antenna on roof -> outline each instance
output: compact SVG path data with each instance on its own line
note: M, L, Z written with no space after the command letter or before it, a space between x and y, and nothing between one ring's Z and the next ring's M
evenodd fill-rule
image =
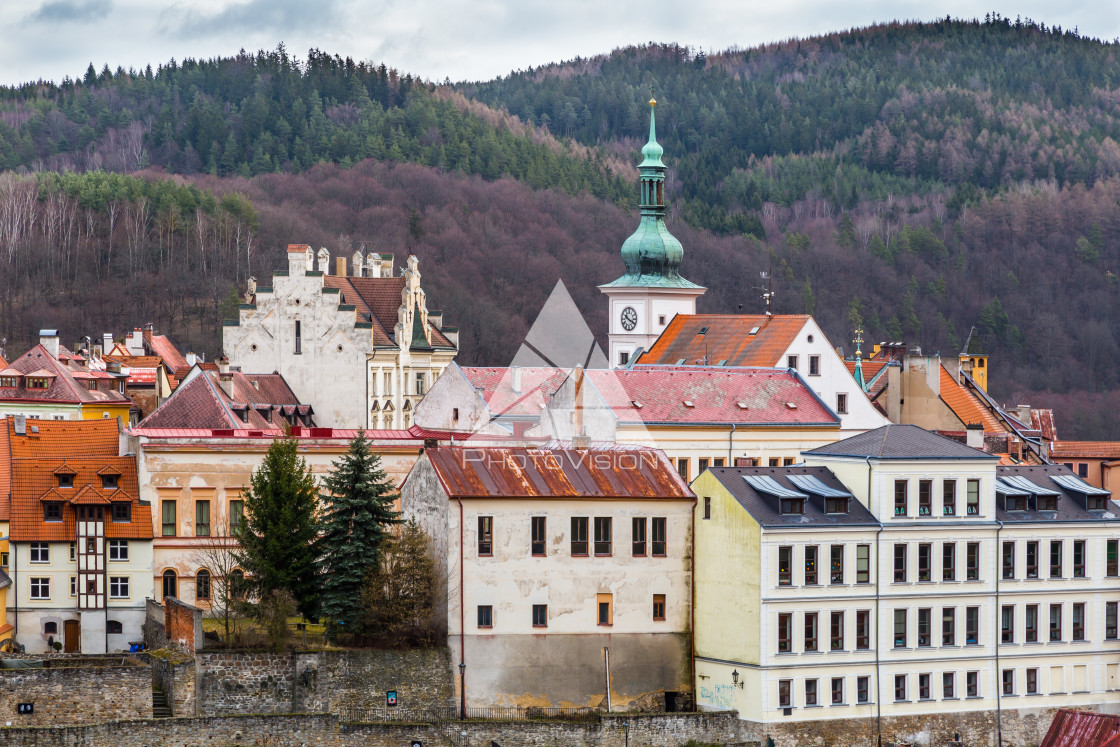
M773 299L772 280L772 272L769 270L759 272L760 277L766 284L758 288L765 291L762 296L765 302L766 307L765 316L772 316L772 303Z

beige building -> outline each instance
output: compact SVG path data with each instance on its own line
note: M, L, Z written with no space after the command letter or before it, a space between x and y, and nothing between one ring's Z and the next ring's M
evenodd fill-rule
M439 578L445 580L436 614L452 651L454 669L464 665L465 700L468 706L629 707L655 704L674 708L684 704L690 685L689 666L691 519L694 496L666 458L656 450L633 447L576 448L462 447L427 448L402 486L401 507L405 517L416 520L434 541Z
M353 274L347 272L347 258L337 258L335 275L330 274L330 254L321 248L316 256L308 245L288 246L288 271L275 273L270 286L258 286L251 279L246 303L241 305L239 321L226 323L223 329L223 348L232 366L248 373L281 373L301 401L313 406L318 424L333 428L404 429L413 424L413 409L458 352L458 330L442 326L442 313L428 308L416 257L410 256L400 276L393 277L392 255L354 255Z

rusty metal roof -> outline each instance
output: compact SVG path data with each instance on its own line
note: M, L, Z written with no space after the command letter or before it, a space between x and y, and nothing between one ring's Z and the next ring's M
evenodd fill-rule
M428 449L427 454L449 498L483 497L506 498L640 498L693 499L694 495L662 451L645 447L597 445L587 449L578 449L568 446L549 448L453 446Z
M1060 709L1055 715L1049 729L1040 747L1115 747L1120 743L1120 716L1100 713L1067 709Z

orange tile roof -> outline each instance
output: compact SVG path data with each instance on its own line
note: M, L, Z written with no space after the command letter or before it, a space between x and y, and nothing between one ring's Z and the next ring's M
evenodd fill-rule
M3 427L0 431L0 522L9 521L11 474L11 454L8 433L8 417L0 418L0 423Z
M971 424L982 423L984 427L985 433L1003 433L1007 430L983 403L956 380L942 364L940 372L940 397L966 426Z
M1050 455L1055 460L1066 458L1086 458L1115 459L1120 458L1120 442L1114 441L1061 441L1052 444Z
M807 315L685 315L677 314L648 351L637 361L642 364L676 365L681 361L688 365L696 365L705 359L708 365L717 365L723 360L727 366L784 366L783 355L811 317ZM698 334L705 326L707 330L704 335ZM750 331L757 327L757 332L752 335Z

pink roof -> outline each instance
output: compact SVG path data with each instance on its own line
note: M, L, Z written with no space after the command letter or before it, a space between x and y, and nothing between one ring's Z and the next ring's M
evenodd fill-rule
M170 397L145 418L143 425L148 428L240 430L253 430L264 431L276 429L283 423L283 416L292 414L293 409L303 416L310 413L309 406L301 404L279 374L258 374L246 375L239 372L231 372L233 397L228 396L220 385L218 372L203 370L188 382L180 385ZM259 404L262 410L281 408L270 423L258 408ZM234 410L247 411L247 422L234 414Z
M184 368L189 368L186 360L167 336L161 335L151 335L150 346L153 354L158 355L168 367L177 372Z
M512 385L514 378L513 369L494 367L463 367L463 374L480 393L494 416L509 416L522 415L538 417L550 398L572 371L568 369L554 368L520 368L518 374L521 380L519 390L515 392Z
M786 425L839 427L840 418L818 398L796 373L786 369L670 366L622 370L588 370L585 374L621 422L693 425L711 423L769 426Z
M131 435L153 438L228 438L244 439L253 438L277 438L284 436L284 430L280 428L265 428L255 429L167 428L138 426L128 429ZM449 440L452 434L440 431L431 431L415 426L405 430L393 429L365 430L366 438L371 441L405 441L420 442L431 439ZM296 439L334 439L344 441L354 440L358 433L358 429L347 429L292 427L291 436Z

